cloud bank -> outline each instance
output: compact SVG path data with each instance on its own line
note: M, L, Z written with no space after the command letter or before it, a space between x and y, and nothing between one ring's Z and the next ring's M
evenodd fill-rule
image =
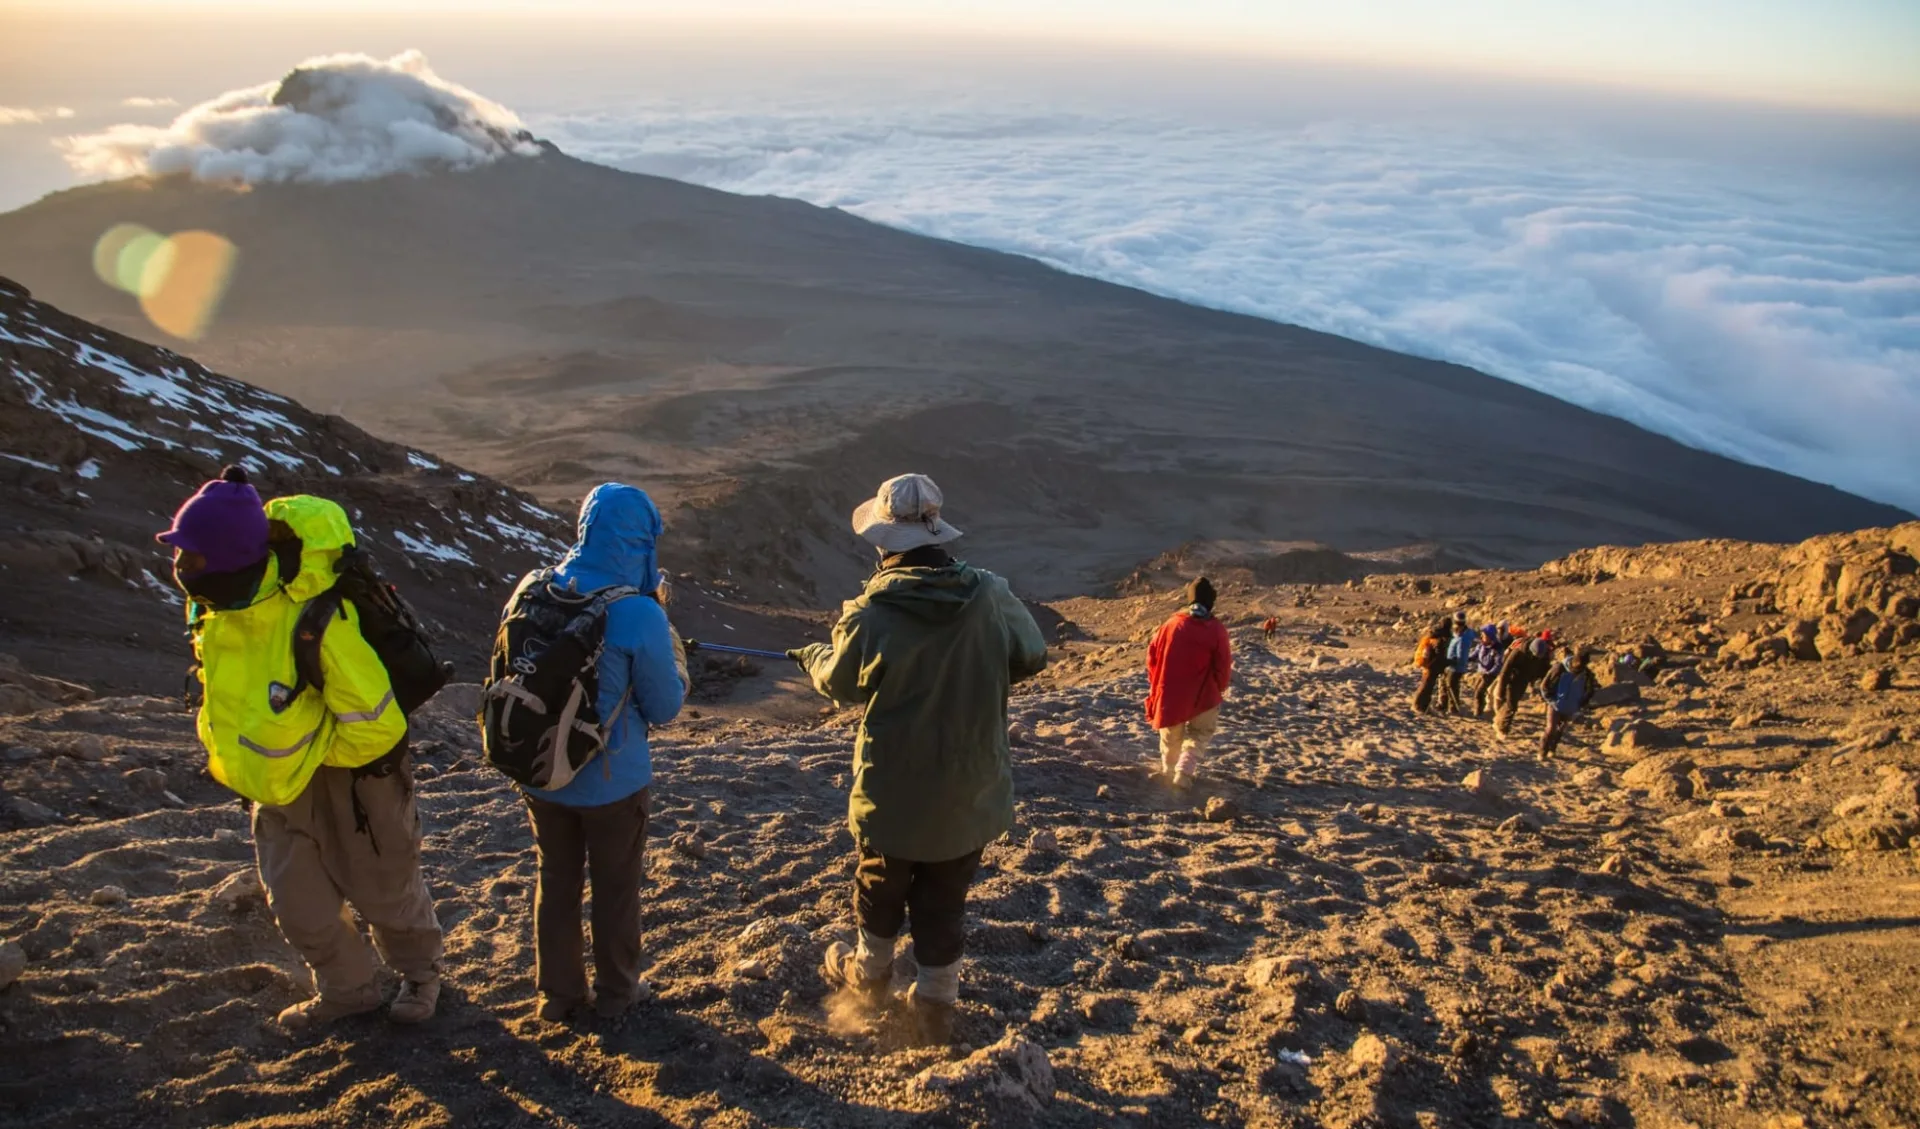
M49 121L69 119L75 116L75 111L68 107L37 108L0 106L0 126L19 124L36 124Z
M1028 255L1066 269L1185 300L1323 330L1405 352L1461 363L1704 448L1920 510L1920 186L1706 158L1635 155L1565 132L1328 121L1289 127L1131 114L986 108L971 102L877 110L871 96L771 104L657 102L612 112L533 115L542 133L578 155L740 192L790 195L926 234Z
M412 50L383 61L363 55L340 55L308 60L277 82L230 92L186 110L167 126L117 125L102 132L69 138L60 143L70 164L83 176L100 177L187 175L203 181L250 183L359 180L439 168L467 168L512 155L533 155L539 150L513 112L435 74L422 54Z

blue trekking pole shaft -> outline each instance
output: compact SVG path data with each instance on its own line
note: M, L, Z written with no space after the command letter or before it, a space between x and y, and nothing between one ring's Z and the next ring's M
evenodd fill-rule
M685 647L689 652L700 651L711 651L723 653L774 659L784 659L789 658L785 652L763 650L708 643L695 640L688 640Z

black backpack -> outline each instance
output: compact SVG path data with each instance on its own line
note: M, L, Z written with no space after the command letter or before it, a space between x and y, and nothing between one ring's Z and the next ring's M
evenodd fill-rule
M526 576L510 598L497 633L478 718L487 762L517 783L543 791L564 787L601 751L616 717L599 718L597 668L609 608L620 600L645 594L638 587L618 585L583 593L554 583L552 569L541 569Z
M439 661L416 614L394 586L383 579L369 554L352 545L346 547L335 565L335 585L307 602L296 622L293 646L297 681L289 700L309 685L324 690L325 682L320 648L326 630L334 619L347 619L344 604L350 600L358 614L360 632L387 670L396 703L409 716L450 681L453 665Z

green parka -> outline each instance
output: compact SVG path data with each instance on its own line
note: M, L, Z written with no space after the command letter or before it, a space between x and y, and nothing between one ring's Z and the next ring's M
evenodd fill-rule
M855 749L849 821L855 839L888 856L927 863L956 859L986 845L1012 827L1013 793L1007 734L1008 687L1039 672L1046 664L1046 645L1037 623L1000 576L957 562L940 568L894 568L875 573L859 598L846 603L830 644L813 644L798 654L817 689L838 704L866 706Z

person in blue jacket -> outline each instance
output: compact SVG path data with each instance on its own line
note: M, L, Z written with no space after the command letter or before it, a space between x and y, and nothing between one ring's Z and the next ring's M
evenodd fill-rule
M1594 695L1596 683L1588 664L1588 654L1582 649L1575 648L1566 652L1561 661L1555 664L1543 680L1541 691L1545 704L1546 725L1540 752L1542 760L1553 757L1566 730L1588 705Z
M1471 654L1477 636L1468 626L1462 615L1456 615L1451 625L1451 637L1446 650L1447 670L1442 690L1442 709L1449 714L1462 712L1461 686L1464 677L1472 667Z
M648 743L649 727L670 721L679 713L687 689L684 652L663 608L666 590L654 550L664 523L649 495L632 486L609 482L592 490L581 506L576 543L555 570L555 582L586 592L616 585L632 585L651 595L618 600L609 606L597 671L599 717L614 719L604 751L563 787L550 791L524 789L538 860L535 915L536 980L542 1020L562 1022L589 1003L601 1017L614 1018L652 994L639 974L643 856L652 768ZM589 992L582 934L583 872L591 877L594 980Z

